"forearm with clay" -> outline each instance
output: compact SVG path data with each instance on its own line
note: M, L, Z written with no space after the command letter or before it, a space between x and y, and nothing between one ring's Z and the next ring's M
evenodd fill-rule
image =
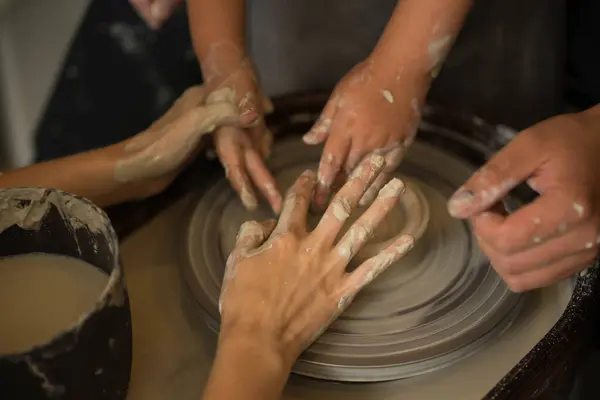
M246 49L246 0L224 0L220 1L200 0L188 0L188 7L189 22L194 48L201 67L206 88L228 87L234 90L239 103L241 122L250 123L263 113L269 114L273 107L269 99L259 93L258 80L253 66ZM260 95L259 103L254 107L255 95Z
M102 207L122 202L135 200L147 197L157 193L164 189L195 154L198 150L202 137L223 125L238 125L239 111L234 102L231 90L224 89L213 93L206 98L203 87L192 87L183 94L166 114L146 130L126 141L100 149L5 172L0 177L0 188L29 186L54 188L59 189L85 197Z
M401 107L410 105L418 115L432 80L438 75L443 63L455 40L473 3L473 0L400 0L379 41L368 59L372 66L373 73L389 84L384 90L388 101L393 102L395 98L406 98L404 92L412 94L407 99L411 104L397 104Z
M404 72L412 74L412 79L420 76L423 81L428 83L431 79L436 77L455 39L459 32L474 0L400 0L380 39L370 56L370 60L374 63L373 67L379 73L401 82Z
M189 24L194 48L202 69L205 84L210 87L213 81L230 74L240 68L247 59L245 46L246 12L246 0L223 0L219 1L205 0L188 0L188 6Z

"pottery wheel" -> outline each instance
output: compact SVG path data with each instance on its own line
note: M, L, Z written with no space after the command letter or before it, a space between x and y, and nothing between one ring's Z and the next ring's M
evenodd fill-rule
M416 142L396 174L407 183L407 192L376 233L374 238L355 259L351 268L366 257L375 253L399 233L410 233L419 239L413 250L364 289L338 320L303 354L294 367L294 373L334 381L383 381L418 375L444 367L477 351L488 340L506 329L519 311L520 296L509 291L478 247L468 223L451 218L446 211L447 198L475 171L474 167L425 143ZM219 322L218 301L226 259L233 247L237 230L244 221L272 218L272 214L266 206L252 213L245 211L227 181L223 177L200 196L185 230L184 262L186 266L186 285L199 306L208 325L218 331ZM274 150L270 165L282 191L286 190L304 169L317 167L322 148L304 145L297 139L280 142ZM314 225L320 217L311 214L309 223Z

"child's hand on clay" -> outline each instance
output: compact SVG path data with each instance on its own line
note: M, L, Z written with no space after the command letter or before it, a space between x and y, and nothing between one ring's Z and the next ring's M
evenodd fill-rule
M304 137L305 143L314 145L325 142L318 173L318 184L315 196L316 204L322 207L326 204L334 182L343 174L349 174L364 157L370 154L380 154L386 159L386 167L361 200L361 206L368 205L401 162L406 151L414 139L420 118L420 108L426 92L428 82L406 76L386 76L374 60L366 60L355 67L339 82L316 124Z
M160 28L172 14L175 10L184 0L129 0L130 3L135 9L141 17L151 29L155 30Z
M364 262L351 273L346 272L347 265L369 238L404 191L404 184L398 179L391 180L380 192L373 204L352 226L336 245L335 240L346 220L365 192L385 167L384 157L373 155L363 161L356 172L336 195L316 228L311 232L307 232L307 214L316 180L314 171L305 171L287 193L279 220L260 223L253 221L244 223L238 232L236 247L228 258L219 305L222 317L220 341L242 339L251 330L261 351L271 351L290 367L300 353L322 334L352 301L359 291L412 248L415 239L409 235L401 235L386 249Z
M240 123L250 126L244 129L231 126L219 128L214 135L215 146L218 156L225 169L227 177L246 208L250 210L257 208L258 200L255 191L255 186L268 201L275 212L279 213L281 206L281 196L274 179L264 163L270 154L273 138L264 121L264 115L272 112L273 105L261 92L257 75L251 61L246 55L239 52L234 46L215 45L214 56L201 65L208 93L225 88L231 89L235 95L235 101L240 111Z

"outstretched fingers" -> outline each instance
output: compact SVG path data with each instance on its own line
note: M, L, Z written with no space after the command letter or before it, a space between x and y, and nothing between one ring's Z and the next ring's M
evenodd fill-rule
M353 258L369 239L373 234L376 229L390 211L398 202L405 189L404 183L399 179L395 178L388 182L384 188L380 190L378 196L372 204L350 228L337 245L335 250L339 254L340 258L336 266L345 268L349 261Z
M385 162L385 167L381 173L373 183L359 202L360 206L365 207L372 203L382 188L389 180L390 176L398 167L403 159L406 152L406 147L402 144L397 144L384 154Z
M389 246L385 250L363 262L356 270L348 274L341 291L343 295L353 297L361 290L397 261L406 255L414 246L415 240L411 235L401 235Z
M374 154L365 159L355 170L346 183L334 197L314 231L314 237L319 238L320 245L328 247L332 246L333 242L346 221L355 208L367 189L385 166L385 161L382 156Z

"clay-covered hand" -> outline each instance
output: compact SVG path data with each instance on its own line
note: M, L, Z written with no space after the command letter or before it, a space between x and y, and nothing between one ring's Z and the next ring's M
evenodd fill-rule
M386 159L386 168L361 200L361 205L367 205L373 200L379 190L389 178L389 174L396 169L414 138L420 118L420 106L427 87L412 79L401 81L399 76L387 77L373 61L368 60L359 64L339 82L318 121L304 137L306 144L319 144L326 141L320 162L318 176L318 186L315 196L316 204L322 207L326 202L332 189L332 184L345 174L350 173L367 154L380 154Z
M183 169L199 150L199 145L204 135L211 133L219 126L230 125L236 126L240 124L239 111L233 99L233 91L226 89L214 92L207 96L204 88L200 86L194 86L185 91L169 110L158 120L147 129L125 142L124 152L117 164L115 170L115 178L121 182L135 182L145 180L155 180L167 185Z
M236 246L227 262L220 304L222 320L221 337L235 336L235 332L252 335L269 349L282 352L288 366L308 346L320 335L349 304L361 289L412 248L414 240L410 235L401 235L387 248L363 263L351 273L346 272L347 265L373 233L389 211L398 201L404 189L403 182L395 178L383 188L371 206L336 244L335 239L367 188L384 169L384 157L375 155L365 160L336 195L316 228L311 232L307 232L307 214L316 181L315 173L309 170L303 173L286 194L281 215L277 223L273 220L264 223L250 222L243 224L238 234Z
M226 176L238 194L244 206L251 211L259 205L255 189L256 187L267 200L275 212L279 213L281 206L281 197L275 180L265 165L265 160L269 157L273 140L272 134L265 125L264 115L272 112L273 105L261 92L256 72L250 59L231 46L225 44L213 50L214 56L202 65L203 75L209 92L226 88L233 90L240 112L240 121L251 127L243 129L230 126L219 129L214 136L217 154L226 171Z
M489 257L493 266L513 291L524 291L545 286L570 276L586 268L598 253L600 225L600 163L597 158L600 151L600 105L584 112L558 116L542 122L522 132L476 173L453 197L449 203L449 214L461 218L470 217L481 247ZM512 188L525 181L540 195L536 200L507 216L493 209Z
M179 5L183 3L183 0L129 0L130 3L150 28L155 30L160 28L172 14Z

